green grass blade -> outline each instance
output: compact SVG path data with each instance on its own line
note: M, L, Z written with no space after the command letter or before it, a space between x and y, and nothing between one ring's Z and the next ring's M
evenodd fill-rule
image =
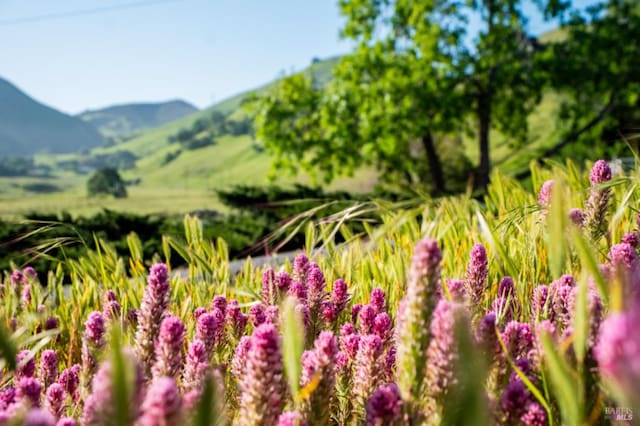
M143 255L142 244L137 234L132 232L127 235L127 242L131 256L132 260L136 261L143 261Z
M524 373L514 362L509 353L503 340L500 332L497 329L496 332L497 338L502 350L507 356L507 360L510 365L519 377L523 382L527 388L541 405L545 408L551 426L553 426L553 420L551 407L542 393L531 381Z
M543 334L541 338L544 350L544 358L545 366L548 370L548 376L551 382L552 392L557 400L563 419L563 425L574 426L578 426L582 424L582 415L579 401L581 392L578 379L562 355L557 352L554 344L551 338L548 334Z
M0 325L0 354L5 361L10 371L14 371L16 367L16 362L17 348L12 340L10 335L4 325Z
M568 251L567 245L568 213L566 209L565 188L564 181L556 175L551 193L551 203L547 217L548 231L546 240L549 257L549 264L553 278L559 277L562 273Z
M122 425L126 425L130 424L129 402L132 391L133 380L131 367L123 355L122 348L122 333L119 326L115 324L112 327L110 343L111 343L111 360L113 369L112 380L114 399L114 404L116 420L115 424Z
M224 419L220 407L219 399L222 395L217 395L217 385L215 382L215 378L208 374L205 380L201 395L197 405L195 416L193 422L193 426L220 426L224 425Z
M502 262L503 267L505 270L506 274L512 277L516 277L519 275L508 254L503 244L497 239L480 210L477 210L476 215L482 231L489 243L497 252Z
M582 265L591 275L595 281L602 299L605 304L609 301L609 296L607 286L600 272L597 261L593 253L597 253L596 249L591 246L578 227L572 227L572 238L575 248L578 253Z
M305 338L304 333L303 320L296 310L296 298L290 297L285 300L283 307L283 314L281 327L283 335L283 341L282 346L284 368L291 393L297 399L299 392L299 385L301 370L301 359L304 348L304 344Z
M478 426L489 425L489 415L485 398L484 386L487 368L483 364L483 357L478 357L469 328L469 321L460 321L459 317L455 324L455 337L458 343L460 357L457 362L457 368L459 381L458 385L453 387L452 392L447 396L443 412L443 425L468 425L472 424Z
M579 364L581 367L584 360L587 344L587 339L589 332L589 315L587 303L587 294L588 278L584 274L579 278L575 305L575 309L573 323L573 346L576 357Z

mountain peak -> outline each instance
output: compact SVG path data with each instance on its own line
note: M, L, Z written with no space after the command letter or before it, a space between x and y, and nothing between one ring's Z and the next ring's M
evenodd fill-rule
M29 156L39 152L60 153L74 152L95 147L103 143L103 137L89 125L78 118L70 116L39 102L32 98L9 81L0 77L0 156Z

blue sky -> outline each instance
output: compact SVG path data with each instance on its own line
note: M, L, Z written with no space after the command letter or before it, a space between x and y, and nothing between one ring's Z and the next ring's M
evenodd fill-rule
M91 108L136 101L155 101L182 98L202 108L237 93L271 81L283 71L299 70L308 65L313 57L325 57L348 52L351 43L339 39L340 18L336 0L55 0L0 0L0 77L6 78L40 101L69 113L75 113ZM534 18L530 27L537 34L550 26ZM99 13L60 17L91 9L102 9Z

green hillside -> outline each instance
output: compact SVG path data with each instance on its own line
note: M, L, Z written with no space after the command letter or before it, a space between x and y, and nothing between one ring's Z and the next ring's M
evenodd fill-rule
M190 127L199 119L208 117L216 111L226 115L241 115L245 113L240 107L249 94L258 94L263 93L271 88L275 82L256 88L233 96L202 110L167 124L145 132L139 136L127 141L121 145L97 149L96 152L112 152L120 150L128 150L141 157L145 157L169 146L168 137L177 133L181 129ZM312 75L318 84L325 85L331 78L331 70L339 61L340 57L332 57L315 63L302 72Z
M103 143L103 137L90 125L75 117L70 116L40 103L30 97L8 81L0 78L0 156L28 156L38 153L60 153L75 152L93 148Z
M164 185L169 187L198 188L213 190L237 184L266 184L271 161L269 155L256 146L248 134L236 135L226 134L217 138L214 145L192 150L182 149L179 155L171 161L166 161L168 154L174 153L180 149L179 145L169 140L181 130L192 128L198 120L205 120L217 112L237 121L246 115L241 103L252 93L261 93L269 89L275 83L270 83L255 90L242 93L227 99L206 109L150 131L116 146L97 149L95 153L112 153L125 150L132 152L140 158L135 168L124 173L130 179L140 178L142 186ZM337 64L339 57L313 63L305 72L311 73L319 84L325 84L331 79L331 69ZM335 186L356 190L370 190L372 185L370 172L364 172L351 179L344 179ZM310 177L302 177L295 179L284 177L277 180L285 184L297 181L310 182Z
M141 103L117 105L101 109L85 111L77 116L94 126L105 136L114 138L126 136L148 129L160 126L196 112L197 108L181 99L158 103Z
M246 114L240 106L249 93L267 91L272 83L251 91L242 93L212 106L146 132L113 146L96 148L90 152L92 156L113 156L125 153L138 157L134 167L121 171L126 180L139 183L129 188L129 198L116 200L109 198L87 198L85 186L89 175L61 170L60 163L81 159L79 155L39 156L36 161L51 166L57 175L56 183L61 192L35 195L27 189L39 180L0 179L0 206L0 216L16 216L35 210L56 212L68 210L75 214L91 214L104 207L133 212L178 214L201 209L223 209L214 192L237 184L254 185L267 185L271 158L257 146L249 134L216 136L213 144L196 149L186 149L171 141L182 129L192 129L197 121L209 119L216 112L232 119L239 119ZM558 137L556 127L550 125L557 116L559 101L555 94L547 94L529 120L530 135L527 141L508 141L497 132L492 135L492 161L495 167L505 173L512 174L527 168L530 160L543 147L553 145ZM332 184L328 189L346 189L359 192L371 191L376 182L376 172L371 169L360 171L350 178L343 178ZM339 58L333 58L313 64L306 72L312 73L318 84L325 84L331 78L331 70ZM465 155L473 162L477 162L477 146L473 135L461 135ZM286 186L296 182L311 183L311 177L302 175L296 178L277 173L275 183Z
M236 95L210 107L153 129L146 130L141 135L111 146L100 146L92 150L88 156L75 154L36 156L36 162L51 167L54 172L54 179L26 178L0 178L0 216L18 216L32 211L49 212L69 211L75 214L92 214L105 207L117 210L144 213L181 213L202 209L223 209L216 197L215 190L238 184L259 185L267 184L271 160L268 154L257 148L249 135L226 135L216 138L215 144L192 150L184 150L172 161L166 163L167 155L178 150L180 146L168 140L181 130L192 127L197 120L207 118L216 112L237 119L246 115L240 104L251 93L260 93L269 89L274 82L259 88ZM89 174L65 170L60 164L83 160L90 156L115 156L124 153L129 153L138 158L135 167L122 172L125 179L131 181L139 180L139 184L128 188L129 197L125 199L91 198L86 197L86 184ZM369 191L375 182L375 174L370 170L365 170L348 179L342 179L331 185L329 189L347 189L355 191ZM303 72L312 73L317 84L325 84L331 79L331 70L340 58L331 58L315 63ZM44 194L31 192L28 188L44 182L53 182L61 191ZM310 176L301 176L295 179L288 176L277 176L276 183L287 186L295 182L311 183Z

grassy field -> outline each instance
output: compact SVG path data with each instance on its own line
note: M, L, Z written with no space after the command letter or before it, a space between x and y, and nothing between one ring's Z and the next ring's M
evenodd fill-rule
M74 215L90 216L105 208L119 211L143 214L157 213L162 214L180 214L194 210L211 209L219 210L223 208L212 191L192 188L188 190L177 188L147 187L128 187L129 197L125 199L116 199L109 197L87 197L85 187L81 186L61 193L51 194L42 194L24 193L20 195L14 195L0 196L0 217L15 219L33 212L46 213L53 213L70 212Z
M110 197L88 197L86 191L87 175L59 175L55 178L0 178L0 217L17 217L32 212L57 213L68 211L75 215L90 215L104 208L121 211L141 213L181 214L197 210L224 210L217 198L214 190L228 188L236 184L264 185L269 183L268 174L270 163L268 155L255 150L248 136L221 138L216 145L182 153L177 159L163 166L162 161L167 153L174 148L168 144L142 159L135 169L122 174L126 180L141 178L141 184L128 187L129 196L125 199L114 199ZM362 192L372 189L374 174L370 171L364 171L349 179L343 179L331 185L327 189L346 189L351 191ZM21 189L26 183L51 183L63 189L62 193L38 194ZM290 185L294 182L311 183L310 177L297 178L283 177L274 182L284 186Z

